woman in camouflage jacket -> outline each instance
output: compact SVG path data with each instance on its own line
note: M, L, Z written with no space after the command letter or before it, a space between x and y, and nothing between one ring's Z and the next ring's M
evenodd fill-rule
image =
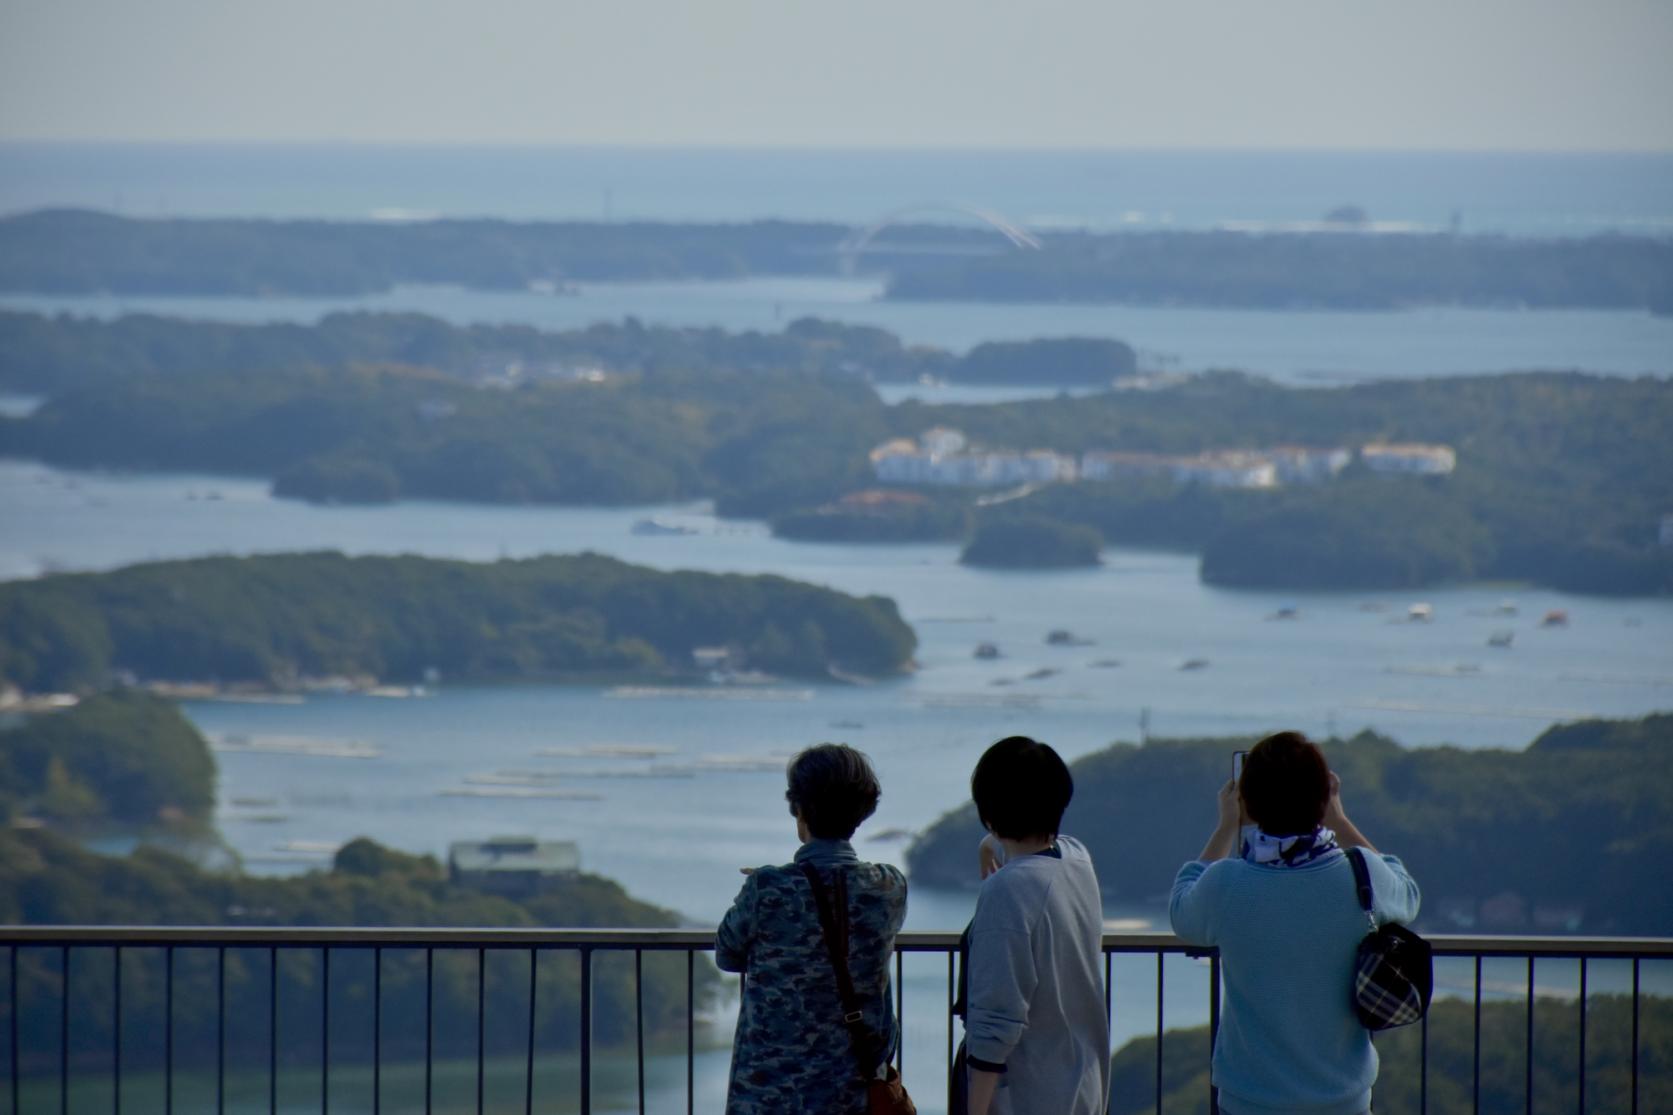
M802 843L791 864L745 869L748 879L716 932L716 962L721 969L747 974L736 1032L726 1115L864 1115L867 1083L856 1058L804 865L811 865L830 891L836 872L846 875L849 928L849 966L866 1020L891 1056L898 1036L888 974L895 937L906 916L906 881L895 866L861 862L849 841L858 824L875 811L881 789L865 755L846 746L825 744L804 751L789 764L787 797Z

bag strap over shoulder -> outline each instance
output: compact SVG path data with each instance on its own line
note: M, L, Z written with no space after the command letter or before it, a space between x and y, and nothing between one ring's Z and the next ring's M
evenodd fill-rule
M1367 864L1362 849L1356 847L1348 850L1347 855L1353 870L1359 904L1371 923L1371 928L1374 933L1378 927L1374 912L1374 893Z
M811 887L827 952L834 970L843 1012L843 1023L850 1033L855 1054L863 1075L869 1078L877 1072L882 1062L880 1038L864 1020L863 1005L854 987L848 961L847 881L845 873L839 870L834 873L835 903L812 865L803 862L800 866Z

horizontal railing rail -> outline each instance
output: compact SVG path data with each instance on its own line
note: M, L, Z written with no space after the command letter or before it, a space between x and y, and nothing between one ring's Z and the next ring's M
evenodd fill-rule
M153 1035L161 1030L162 1112L173 1115L178 1064L195 1062L204 1076L213 1046L213 1111L226 1115L230 955L267 958L241 969L245 989L257 1001L232 1003L233 1018L265 1013L265 1102L237 1109L279 1112L281 958L312 952L301 982L316 997L305 1036L319 1071L318 1110L325 1115L333 1109L332 1071L356 1054L349 1038L333 1038L333 954L371 952L368 971L352 1005L370 1012L370 1084L370 1104L355 1109L381 1115L388 1047L391 954L422 958L422 980L408 966L406 992L414 1009L422 986L423 1111L431 1113L438 1014L436 956L474 960L474 1004L465 1003L475 1027L475 1110L483 1113L490 954L527 954L526 987L513 1005L528 1027L517 1053L523 1060L521 1111L536 1112L537 1057L554 1055L536 1048L541 960L555 953L574 954L576 969L573 1039L577 1073L572 1107L592 1112L596 1013L595 958L620 954L631 958L630 1009L638 1111L646 1109L645 957L683 953L685 1044L684 1110L696 1112L697 955L714 951L711 929L556 929L486 927L0 926L0 947L6 963L4 1022L7 1115L91 1110L94 1105L70 1099L76 1074L98 1074L110 1096L97 1109L123 1115L125 1067L142 1059L124 1049L124 1037L136 1029L133 1004L124 1014L123 990L141 964L131 954L160 952L161 975L152 974ZM1639 1111L1641 964L1673 961L1673 938L1448 935L1428 937L1438 957L1473 961L1473 978L1463 984L1465 999L1473 986L1474 1052L1471 1071L1471 1110L1481 1110L1484 964L1526 963L1525 1092L1529 1112L1535 1095L1535 961L1566 961L1577 970L1579 1111L1586 1105L1588 964L1613 964L1624 996L1630 974L1630 1108ZM1154 956L1155 1110L1163 1107L1167 973L1169 957L1201 960L1208 970L1206 1018L1211 1049L1220 1014L1220 960L1216 950L1189 945L1169 933L1109 933L1103 939L1106 1010L1115 1010L1115 958ZM897 1015L903 1020L894 1058L905 1071L906 955L945 954L947 1004L954 994L958 932L908 931L897 936L894 987ZM179 954L213 965L198 976L213 992L213 1014L201 1028L209 1045L177 1050ZM1421 1026L1418 1115L1429 1111L1429 1023ZM27 1064L19 1046L26 1008L34 1021L49 1017L56 1035L35 1033ZM109 1041L99 1069L76 1063L71 1053L96 1039ZM25 1104L24 1080L52 1082L51 1096ZM943 1058L950 1067L956 1028L947 1014ZM52 1000L51 1009L24 1001L25 988ZM926 1097L919 1106L935 1112L940 1097ZM105 1028L76 1034L92 1018ZM1211 1088L1203 1102L1211 1112L1217 1105ZM915 1088L926 1073L914 1066ZM31 962L20 978L20 956Z

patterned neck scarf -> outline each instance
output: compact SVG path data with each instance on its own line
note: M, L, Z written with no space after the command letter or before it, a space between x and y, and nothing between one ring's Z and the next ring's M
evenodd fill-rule
M1317 827L1312 834L1280 836L1267 835L1256 826L1245 826L1241 852L1242 858L1253 864L1275 867L1300 867L1344 854L1338 844L1334 832L1322 826Z

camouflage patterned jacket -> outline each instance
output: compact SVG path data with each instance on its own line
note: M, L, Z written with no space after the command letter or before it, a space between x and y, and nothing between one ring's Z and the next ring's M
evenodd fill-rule
M892 1051L897 1036L889 979L894 940L906 911L906 879L894 866L860 862L848 841L815 839L800 847L792 865L762 867L749 877L716 932L716 962L723 970L747 973L746 986L737 1023L726 1115L863 1115L866 1107L864 1085L843 1019L835 978L823 941L813 896L799 865L810 862L828 882L836 871L846 872L849 900L851 976L860 995L867 998L866 1020Z

